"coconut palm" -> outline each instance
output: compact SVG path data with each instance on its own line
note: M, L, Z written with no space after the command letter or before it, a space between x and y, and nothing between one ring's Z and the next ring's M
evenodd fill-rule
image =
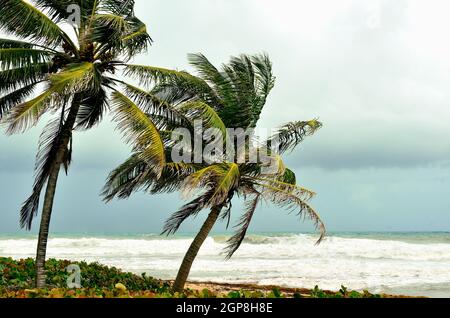
M232 138L227 128L240 128L247 129L255 127L274 83L271 62L266 55L232 57L230 63L222 66L220 72L202 54L191 54L188 59L198 74L194 76L190 73L129 65L126 72L148 86L146 90L127 85L126 97L118 94L113 98L117 109L132 101L147 113L141 127L133 126L126 136L135 143L134 151L131 157L111 173L105 186L104 195L107 202L115 197L127 198L135 191L144 190L153 194L180 191L187 194L197 194L196 198L185 205L167 220L162 233L169 235L177 232L183 222L190 217L196 216L203 210L210 210L206 220L187 251L173 286L174 291L179 292L183 290L195 257L217 220L230 220L232 209L231 203L233 198L240 197L246 201L245 210L236 228L236 233L229 239L226 254L229 259L238 249L245 237L254 214L260 202L266 200L290 211L295 210L300 216L309 217L320 232L319 243L325 235L325 228L317 212L307 203L314 195L313 191L297 186L295 173L285 167L280 155L295 148L306 136L310 136L322 126L317 120L293 122L285 125L266 142L257 144L256 151L264 150L270 160L250 160L251 143ZM232 151L233 156L208 156L193 164L194 151L187 148L189 161L176 162L170 155L178 144L168 137L176 128L183 127L196 136L195 122L198 118L202 120L204 128L214 128L222 133L223 140ZM158 150L162 147L165 152L163 169L156 169L146 161L147 156L157 154L149 147L156 146L147 136L154 125L157 129L164 143L156 145ZM128 118L118 115L119 127L129 126ZM236 156L239 146L246 150L244 156ZM266 145L277 142L279 152ZM266 169L269 162L275 169ZM160 111L163 104L165 112Z
M67 171L71 162L73 131L87 130L99 123L109 106L108 102L111 91L116 91L117 78L113 75L134 56L145 51L151 43L151 39L146 30L146 26L134 15L134 1L104 0L35 0L31 1L15 0L2 0L0 8L0 30L8 34L9 39L0 39L0 118L9 134L22 132L37 124L44 114L52 118L41 135L35 170L35 181L31 196L25 201L21 210L21 226L30 229L34 218L37 214L42 190L46 186L36 255L37 287L44 287L46 278L44 268L49 227L58 177L61 166ZM77 24L68 23L69 19ZM125 112L130 110L121 108Z

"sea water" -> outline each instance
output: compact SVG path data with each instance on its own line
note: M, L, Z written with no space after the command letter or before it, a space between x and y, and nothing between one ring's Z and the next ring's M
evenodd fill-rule
M350 289L409 295L419 295L435 297L450 297L450 233L339 233L331 234L318 246L314 245L318 236L311 234L283 234L258 234L248 235L241 247L231 260L225 261L223 252L228 238L226 235L213 235L206 240L193 266L190 277L191 281L208 281L234 283L251 283L265 285L312 288L317 285L323 289L338 290L343 284ZM144 272L151 276L164 279L173 279L185 252L192 240L192 236L163 237L151 234L141 235L107 236L93 235L56 235L51 237L48 244L48 257L53 258L97 262L140 274ZM34 257L36 238L32 236L0 236L0 255L17 259Z

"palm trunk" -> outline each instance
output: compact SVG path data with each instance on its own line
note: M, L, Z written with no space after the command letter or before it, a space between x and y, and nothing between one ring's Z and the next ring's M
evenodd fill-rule
M213 207L208 217L197 235L191 244L184 258L177 275L176 279L172 288L174 292L180 292L180 293L184 291L184 287L190 272L193 263L202 245L208 236L219 216L222 208L220 207Z
M36 257L36 288L45 288L46 284L45 262L49 229L55 194L59 174L61 165L63 162L72 133L80 106L80 102L79 98L75 97L67 118L62 127L60 143L48 178L41 218Z

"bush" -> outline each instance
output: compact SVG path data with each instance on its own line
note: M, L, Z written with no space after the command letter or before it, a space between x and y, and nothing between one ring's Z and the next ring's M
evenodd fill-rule
M70 265L78 265L81 271L82 287L88 289L104 288L113 290L118 283L123 284L130 291L138 291L147 290L157 292L166 292L169 288L168 284L145 275L139 276L131 273L127 273L113 267L104 266L97 263L75 262L51 259L46 262L47 282L49 288L66 288L69 275L67 268ZM17 261L10 258L0 258L0 287L6 288L25 289L29 289L33 288L36 274L35 269L35 264L33 259L28 259Z
M245 290L233 291L226 294L221 294L205 289L201 291L186 290L182 293L171 293L169 283L149 277L144 274L140 276L122 271L116 268L104 266L97 263L75 262L51 259L46 262L47 278L48 289L42 290L34 290L35 272L35 264L33 259L28 259L16 261L10 258L0 258L0 298L220 298L250 299L255 298L287 298L277 287L270 291L252 290ZM295 298L378 298L382 296L370 294L367 290L362 293L351 291L344 287L337 293L325 292L317 286L307 294L295 293L289 296ZM70 275L67 270L68 265L78 265L81 271L82 281L81 279L82 289L67 289L67 280Z

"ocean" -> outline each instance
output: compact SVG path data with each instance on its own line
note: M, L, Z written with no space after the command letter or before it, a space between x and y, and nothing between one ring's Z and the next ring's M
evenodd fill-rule
M226 245L227 235L215 235L208 238L193 266L190 277L190 281L208 281L234 283L252 283L266 285L312 288L317 285L322 289L337 290L343 285L353 290L368 290L374 293L378 292L416 296L450 297L450 233L337 233L329 234L325 241L316 247L315 243L317 236L312 234L254 234L248 236L239 250L231 260L224 261L223 249ZM157 235L148 235L98 236L86 235L53 235L49 241L48 257L72 260L84 260L88 262L97 262L139 274L144 272L151 276L164 279L173 279L187 248L192 240L192 236L161 237ZM32 236L0 236L0 256L11 257L17 259L34 257L36 238Z

